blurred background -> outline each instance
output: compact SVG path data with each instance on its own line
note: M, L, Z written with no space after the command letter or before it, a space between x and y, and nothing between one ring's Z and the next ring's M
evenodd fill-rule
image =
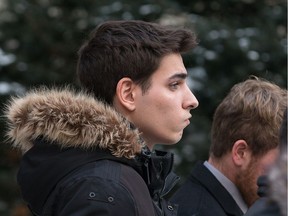
M208 1L200 0L124 0L120 1L96 0L0 0L0 170L0 215L30 215L23 203L16 181L16 176L19 162L21 155L10 147L5 138L5 120L3 116L3 109L8 98L12 95L21 95L30 89L43 85L50 86L76 85L75 71L77 58L77 50L92 29L104 20L133 19L138 19L160 23L166 25L184 26L193 30L199 36L199 46L183 58L188 71L190 87L200 102L199 108L192 111L193 117L189 126L185 129L183 138L178 144L164 148L175 153L175 169L183 181L189 173L192 165L198 160L203 160L207 159L210 142L210 127L215 108L235 83L245 80L252 74L269 80L283 87L287 88L287 0L212 0Z

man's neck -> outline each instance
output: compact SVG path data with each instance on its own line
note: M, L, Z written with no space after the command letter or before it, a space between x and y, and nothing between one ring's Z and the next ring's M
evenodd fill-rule
M236 169L237 168L233 167L233 162L229 160L229 157L225 156L224 156L220 159L216 159L211 157L210 156L208 160L209 164L210 164L219 171L232 182L235 183Z

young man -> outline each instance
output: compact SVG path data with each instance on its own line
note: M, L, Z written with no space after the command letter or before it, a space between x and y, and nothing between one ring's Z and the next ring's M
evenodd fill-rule
M181 54L192 49L197 43L193 33L185 29L175 29L141 21L108 21L98 26L92 33L90 39L80 48L77 73L84 92L76 93L70 90L42 90L29 93L24 97L12 100L6 112L9 122L9 136L15 147L21 149L24 154L18 174L18 181L24 198L34 215L105 215L130 216L177 215L177 208L164 200L163 196L169 192L178 178L171 172L173 157L172 153L152 151L154 144L173 144L179 141L191 117L190 111L198 106L198 102L186 83L187 73L182 60Z
M287 106L287 91L270 82L254 77L235 85L217 108L214 115L212 126L210 154L208 161L197 163L188 179L180 189L172 196L172 201L179 204L179 216L190 216L194 215L205 216L223 216L230 215L239 216L246 212L248 207L252 205L258 197L257 194L257 186L256 182L259 176L263 174L265 170L275 159L278 153L278 147L279 143L278 134L282 119L283 113Z

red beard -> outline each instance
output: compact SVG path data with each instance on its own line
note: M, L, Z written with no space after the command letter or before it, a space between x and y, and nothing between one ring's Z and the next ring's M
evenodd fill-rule
M256 167L257 162L256 160L252 160L249 165L248 168L238 175L236 179L235 185L236 185L244 200L248 206L249 208L259 197L257 194L258 187L257 184L258 175L257 174L257 165Z

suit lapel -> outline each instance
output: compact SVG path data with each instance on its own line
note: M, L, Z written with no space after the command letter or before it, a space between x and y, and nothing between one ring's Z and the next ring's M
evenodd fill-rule
M190 177L197 181L200 184L207 189L210 193L217 201L222 207L227 214L228 215L238 216L242 216L244 214L243 213L233 198L230 194L222 185L216 178L203 164L204 163L198 162L195 166Z

